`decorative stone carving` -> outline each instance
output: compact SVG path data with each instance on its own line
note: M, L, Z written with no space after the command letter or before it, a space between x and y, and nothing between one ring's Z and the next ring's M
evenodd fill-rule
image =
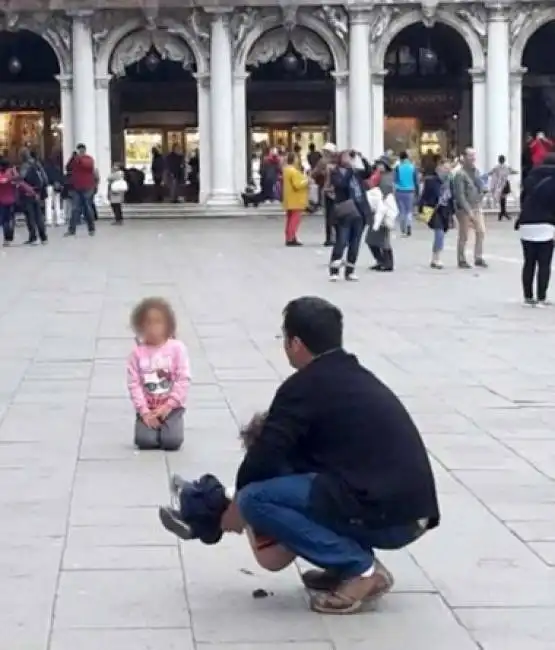
M130 34L119 43L114 50L111 61L111 72L117 77L123 76L128 66L142 59L152 48L156 51L162 60L167 60L181 63L184 69L191 69L194 64L194 57L188 45L181 39L165 30L144 29Z
M475 4L477 5L467 5L467 6L455 9L455 14L461 21L466 22L477 35L481 42L484 44L487 36L487 11L484 6Z
M71 75L64 75L60 74L55 76L59 83L61 91L70 91L73 86L73 80Z
M348 39L348 14L342 6L337 5L331 6L325 5L316 11L316 15L319 19L328 24L331 29L338 38L344 43L346 43Z
M332 72L331 75L334 79L337 87L338 86L343 87L348 85L349 78L349 74L346 70L341 72Z
M376 43L383 37L394 18L400 14L401 10L398 6L382 6L384 5L376 7L371 13L370 18L370 40L372 44Z
M194 8L190 15L190 24L194 35L200 43L209 43L210 39L210 23L208 16L202 10Z
M332 56L326 43L315 33L302 27L294 27L290 33L284 28L278 28L265 33L254 45L247 58L246 65L256 67L276 60L286 52L291 42L295 49L305 58L313 61L326 71L333 67Z
M130 17L125 15L120 12L108 10L96 12L92 18L91 27L93 43L93 47L96 54L99 50L109 35L112 29L119 24L121 24Z
M230 29L232 40L232 45L234 52L238 51L245 39L248 33L253 30L255 26L263 17L263 13L261 9L253 7L246 7L244 10L236 12L233 14L230 20Z
M20 19L20 15L12 11L8 8L1 7L0 10L3 12L0 21L0 27L1 31L14 31L18 29L18 24Z
M437 8L440 0L422 0L421 2L422 22L426 27L431 28L435 24Z
M532 5L528 4L524 6L518 4L511 8L509 13L510 27L510 42L512 46L524 27L525 23L538 24L539 26L542 15L546 10L545 6Z
M110 75L108 76L95 78L95 88L105 90L109 89L110 83L112 77Z
M283 27L286 31L291 32L294 30L297 24L297 20L298 6L294 4L282 3L281 7L282 9L282 13Z
M193 75L197 81L198 85L202 88L205 89L209 89L210 87L210 75L208 74L202 74L194 73Z

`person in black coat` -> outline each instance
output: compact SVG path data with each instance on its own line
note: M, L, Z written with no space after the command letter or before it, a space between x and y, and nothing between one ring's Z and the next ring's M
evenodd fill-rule
M312 610L324 613L344 614L359 611L365 599L382 595L392 586L391 576L374 558L373 548L403 548L437 525L440 518L434 479L426 450L414 421L393 392L343 348L343 319L340 309L319 297L302 297L288 303L283 313L284 349L290 363L297 371L278 388L258 437L249 447L237 472L235 501L246 524L256 533L270 538L323 570L309 572L302 578L308 587L326 592L311 599Z
M437 164L435 170L424 177L423 187L419 202L419 211L422 219L426 221L429 228L433 231L432 258L430 266L434 269L443 269L441 254L444 248L445 235L453 225L454 205L450 172L447 161L436 159Z
M551 153L547 155L543 163L531 169L523 183L520 202L521 208L521 213L515 224L515 230L519 230L523 252L522 283L525 305L542 307L547 304L547 294L551 273L551 267L554 247L555 225L555 154ZM536 295L534 296L533 285L536 277Z

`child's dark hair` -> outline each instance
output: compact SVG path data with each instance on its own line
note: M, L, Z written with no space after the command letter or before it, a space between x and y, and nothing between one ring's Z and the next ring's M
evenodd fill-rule
M142 300L132 311L130 320L132 328L136 335L142 334L146 317L149 311L154 310L158 310L164 315L167 326L167 334L168 338L175 338L176 334L176 318L175 313L169 302L163 298L157 297L149 297Z
M259 436L263 427L267 416L267 412L259 412L254 414L249 423L240 429L239 436L244 449L248 449Z

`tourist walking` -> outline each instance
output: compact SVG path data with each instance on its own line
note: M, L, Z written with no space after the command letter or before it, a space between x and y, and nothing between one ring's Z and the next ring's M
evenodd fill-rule
M317 162L312 172L312 176L319 188L322 195L323 201L325 225L325 237L324 246L330 247L334 245L333 210L334 204L333 188L330 182L330 177L331 171L335 168L337 161L337 148L335 144L329 142L324 145L320 159Z
M151 172L154 185L154 198L156 202L162 202L164 190L163 191L164 178L166 171L166 166L164 158L158 147L153 147L151 151L152 156L151 161Z
M128 189L128 185L124 177L124 172L120 163L115 163L108 178L108 190L107 194L109 203L110 203L114 218L112 225L123 225L123 206L125 199L125 194Z
M545 132L539 131L534 139L531 139L528 145L533 167L542 164L547 154L553 151L555 145L553 141L546 137Z
M21 202L26 219L26 223L28 231L28 239L23 243L30 245L36 244L39 238L44 245L48 241L44 216L42 209L41 202L46 196L46 189L49 182L43 167L27 148L23 148L20 153L20 160L19 175L26 184L32 188L33 192L25 194L21 197Z
M370 267L373 271L384 272L392 272L394 268L394 257L393 253L391 231L394 227L398 210L394 190L393 162L389 156L385 155L376 161L375 170L370 179L370 188L376 188L379 193L378 201L368 220L368 228L365 241L375 261L374 265ZM389 219L386 218L386 209L389 213Z
M459 170L454 174L453 183L454 202L458 227L457 254L458 267L462 269L468 269L472 268L466 259L465 251L470 229L473 228L475 233L474 260L474 265L483 268L488 266L483 256L483 250L485 234L485 222L482 207L483 193L484 187L475 164L476 157L475 150L467 147L464 152Z
M77 144L76 150L72 156L66 168L69 174L69 178L71 186L70 197L71 195L72 208L70 220L67 231L64 236L74 236L82 214L86 222L89 235L94 237L95 231L95 227L94 214L92 204L94 194L97 183L97 177L94 158L87 153L85 144Z
M303 211L308 207L308 188L309 180L307 176L297 168L297 155L294 153L288 153L286 160L286 164L283 169L282 176L282 203L286 214L285 237L285 245L294 247L303 245L298 240L297 235Z
M169 180L169 186L170 200L174 203L178 203L179 199L180 189L184 181L184 157L177 145L173 145L171 152L166 156L166 168Z
M411 162L406 151L402 151L399 156L399 161L394 170L395 196L399 210L400 228L402 234L406 236L411 236L412 232L412 221L415 202L418 196L419 184L418 172L415 165Z
M333 216L336 235L336 239L331 255L329 271L331 281L337 280L343 263L343 256L346 250L345 279L351 281L358 280L355 271L362 236L365 224L370 219L370 208L367 200L364 182L371 174L371 168L367 160L358 153L353 151L344 151L339 156L337 166L330 172L330 184L333 189ZM363 167L357 170L352 165L358 157L361 161Z
M431 173L425 176L422 191L419 202L419 211L422 219L433 232L432 257L430 265L432 269L443 269L441 257L444 247L445 235L452 226L454 218L454 206L452 192L452 182L450 174L449 164L447 160L438 160L435 170Z
M504 155L498 156L498 163L489 173L489 188L492 196L495 202L499 207L498 222L504 218L510 221L510 217L507 211L507 198L511 192L510 175L518 173L506 163L506 159Z
M521 195L521 213L515 224L515 229L519 231L523 252L522 285L525 305L541 307L547 305L547 294L551 273L555 231L555 153L550 153L545 158L542 164L533 168L528 175L524 183ZM536 292L534 296L534 279L536 279Z

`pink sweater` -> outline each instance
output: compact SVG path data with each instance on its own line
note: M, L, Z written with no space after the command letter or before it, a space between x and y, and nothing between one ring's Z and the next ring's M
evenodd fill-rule
M128 360L127 369L128 386L132 402L137 413L144 416L151 410L168 403L174 408L185 407L190 381L190 370L187 349L182 342L174 339L170 339L160 346L155 347L137 343Z

